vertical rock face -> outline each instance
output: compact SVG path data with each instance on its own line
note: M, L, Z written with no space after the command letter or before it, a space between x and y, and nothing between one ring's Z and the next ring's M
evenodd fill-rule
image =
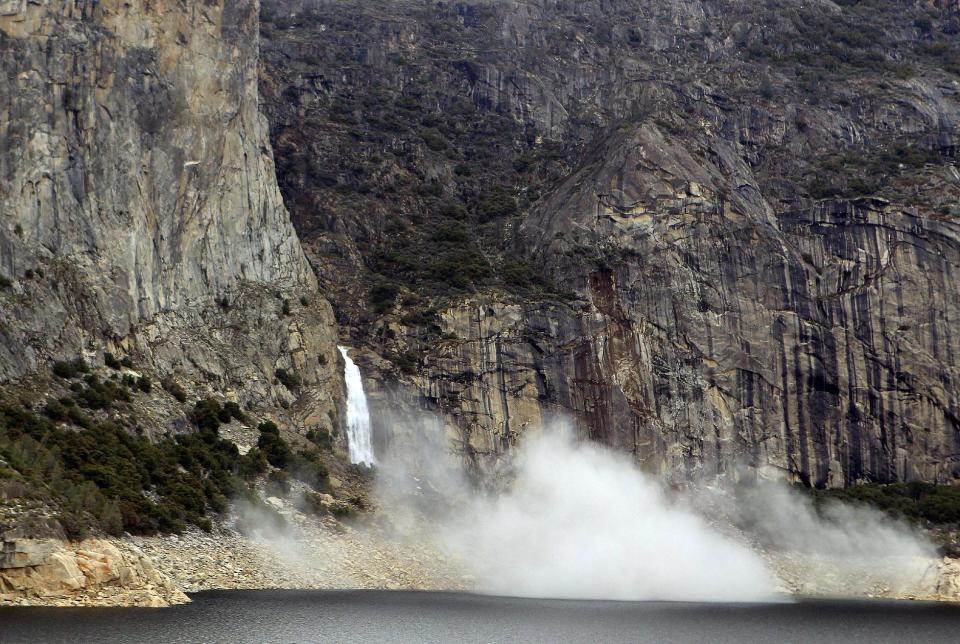
M575 365L564 380L580 393L563 401L581 414L590 434L634 451L638 460L654 470L719 476L739 465L777 468L816 485L839 485L859 480L950 479L959 473L955 455L960 407L956 353L960 348L955 330L960 308L954 276L960 261L960 228L955 223L918 216L915 211L880 200L825 201L808 210L776 213L748 197L720 198L719 169L700 164L683 166L664 156L672 148L655 129L643 130L632 140L612 144L601 168L576 175L524 223L535 252L591 303L591 315L580 315L578 333L554 338ZM663 172L644 168L672 167L670 188ZM597 196L617 189L616 201ZM663 186L655 196L649 187Z
M52 358L67 358L103 347L135 355L163 372L180 371L213 383L262 396L270 395L272 374L276 367L303 369L306 385L333 378L333 368L317 363L319 352L334 358L335 333L328 304L316 292L316 282L294 232L278 191L265 123L257 108L258 2L96 2L80 0L0 3L0 272L11 284L0 291L0 381L25 375ZM280 314L282 299L296 300L309 295L291 316Z
M676 152L657 130L642 130L636 137L614 140L604 151L604 162L573 175L528 216L522 227L529 249L558 280L580 294L579 304L511 303L495 298L475 299L443 311L440 324L450 338L432 350L421 386L428 397L442 402L463 429L466 451L482 458L496 455L511 445L527 425L540 423L556 409L572 412L582 436L628 451L648 470L682 479L738 475L746 468L767 469L815 485L845 485L861 480L950 480L960 473L956 455L960 417L957 325L960 309L955 273L960 265L960 228L953 222L928 218L880 199L825 201L808 210L776 213L748 199L721 198L716 168L680 164L662 155ZM669 185L659 169L664 166L672 168Z
M553 411L572 413L581 435L630 452L650 471L681 477L729 476L743 465L819 485L921 478L944 481L959 476L960 376L957 360L960 172L956 163L960 15L954 2L891 4L673 0L606 2L383 3L270 0L262 85L277 153L281 187L307 247L321 269L340 320L352 328L355 341L390 359L407 384L446 413L464 454L482 468Z

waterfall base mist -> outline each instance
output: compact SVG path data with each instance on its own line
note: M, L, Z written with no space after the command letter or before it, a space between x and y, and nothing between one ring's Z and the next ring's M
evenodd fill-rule
M461 559L476 575L480 591L503 595L578 599L739 601L769 601L777 598L775 577L766 568L762 559L748 548L715 531L699 516L669 501L658 484L639 471L626 457L592 445L574 443L565 432L533 436L522 445L515 461L515 478L508 491L494 498L476 498L442 528L441 545Z
M379 505L396 520L396 525L418 525L419 538L430 539L473 575L477 591L500 595L576 599L655 600L746 602L784 600L792 593L837 596L930 596L936 594L936 550L920 532L873 510L836 504L816 510L809 500L780 481L734 489L692 487L684 493L666 492L659 481L641 472L627 456L590 443L577 443L562 422L541 431L531 429L514 453L496 494L483 493L469 483L443 444L442 424L427 418L416 441L407 427L405 444L386 456L377 476Z

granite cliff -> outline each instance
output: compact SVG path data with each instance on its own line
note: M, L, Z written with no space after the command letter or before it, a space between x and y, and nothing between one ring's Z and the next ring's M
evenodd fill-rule
M959 478L960 173L956 157L960 120L960 8L954 0L548 1L280 0L194 3L0 0L0 543L0 596L156 604L184 599L137 543L174 568L182 542L154 534L190 530L189 568L177 578L184 588L257 584L268 563L222 566L250 544L206 515L227 516L227 494L244 492L316 531L312 545L340 539L357 559L380 552L354 572L369 586L424 585L420 559L393 567L404 555L350 536L337 518L367 508L368 471L345 464L338 328L356 345L378 424L378 450L387 450L424 428L418 409L442 412L450 447L478 472L495 471L524 432L558 412L574 417L580 436L630 453L642 468L678 482L766 471L815 487L924 479L944 483ZM301 573L304 585L346 584L323 569ZM212 559L207 550L220 538L236 541Z
M278 190L266 124L258 108L259 2L40 2L0 1L0 545L0 595L5 599L157 605L187 599L138 552L105 535L181 531L191 523L211 530L211 517L228 511L227 495L239 495L269 464L256 449L258 423L272 431L273 445L308 444L305 433L335 430L343 396L333 316L300 245ZM311 451L309 468L326 478L322 457Z
M102 363L105 352L132 359L145 372L176 381L192 395L214 393L247 403L276 407L296 398L273 378L278 367L296 373L305 387L298 421L325 423L341 394L335 366L335 327L277 190L272 154L257 103L258 2L0 2L0 65L3 71L0 99L0 269L5 281L0 293L0 381L13 381L46 370L52 362L84 356L92 365ZM161 418L157 428L169 426L169 418Z
M482 2L265 2L261 94L277 159L281 191L340 321L369 352L367 371L407 383L376 395L386 407L430 405L447 413L452 443L480 470L494 466L526 428L554 410L573 413L582 436L628 450L646 470L681 479L733 475L745 465L816 486L919 479L947 482L959 475L960 406L957 357L960 174L955 161L960 110L960 16L955 2L830 1Z

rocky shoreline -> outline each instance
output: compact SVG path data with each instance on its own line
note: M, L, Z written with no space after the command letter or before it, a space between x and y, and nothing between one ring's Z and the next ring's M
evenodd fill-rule
M286 534L265 534L248 536L228 527L219 527L208 534L194 529L179 536L157 537L134 537L129 540L149 556L162 569L168 571L174 582L186 592L220 589L317 589L464 590L469 588L471 579L460 571L456 563L425 544L393 542L371 527L354 527L326 518L311 524L308 520L298 525L296 538Z
M431 545L429 538L397 537L410 531L397 531L390 517L376 512L342 521L330 515L318 517L302 513L292 503L270 498L286 523L241 531L237 518L220 523L207 533L194 527L179 535L90 539L80 542L20 539L4 541L0 559L0 605L165 607L190 601L185 593L224 589L315 589L476 590L475 581L458 562ZM768 565L781 581L777 591L793 596L856 597L934 601L960 601L960 560L947 558L918 562L920 574L907 585L894 585L879 563L856 571L790 554L763 553Z
M79 542L69 542L52 539L19 539L3 542L0 554L0 605L96 606L163 607L190 601L180 587L154 565L153 561L133 544L113 539L89 539Z
M884 567L883 562L864 563L859 566L822 559L786 554L772 555L766 552L765 557L769 568L776 574L779 581L778 590L786 595L801 597L860 598L956 602L960 601L960 560L946 557L915 562L916 576L908 580L898 582L896 573Z
M0 564L0 605L87 606L139 606L162 607L190 601L184 593L218 589L316 589L467 590L473 581L455 562L423 541L395 538L389 521L375 515L342 521L329 515L318 518L295 510L291 504L270 499L278 504L285 525L240 532L235 518L214 526L208 533L194 527L179 535L93 539L77 543L54 540L17 539L3 542L4 549Z

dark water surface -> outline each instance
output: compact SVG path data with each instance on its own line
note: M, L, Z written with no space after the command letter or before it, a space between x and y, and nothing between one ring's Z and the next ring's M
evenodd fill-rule
M71 642L372 642L770 642L960 642L960 606L928 603L873 601L828 601L812 600L778 604L723 604L644 602L640 603L522 599L449 593L368 591L216 591L192 595L193 603L168 609L78 608L0 608L0 642Z

